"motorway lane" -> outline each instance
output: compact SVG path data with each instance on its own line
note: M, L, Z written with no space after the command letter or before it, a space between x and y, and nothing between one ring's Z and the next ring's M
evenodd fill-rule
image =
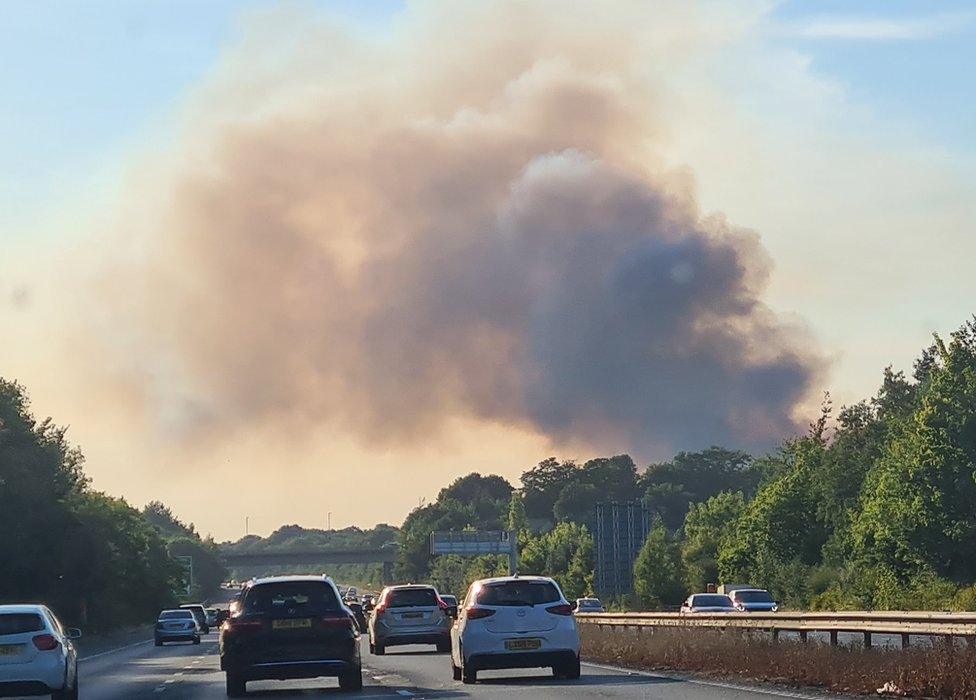
M773 696L796 697L800 695L764 687L753 689L730 685L627 672L584 664L582 678L575 681L555 680L547 669L479 672L479 684L470 686L452 680L449 655L436 653L429 646L393 647L383 658L370 655L363 639L363 652L365 688L361 694L341 693L335 679L329 678L283 682L269 681L248 683L248 696L278 699L341 696L366 699L407 697L424 698L509 698L521 700L545 700L551 698L625 698L684 700L746 700ZM150 641L82 660L80 668L81 700L191 700L224 698L224 675L219 671L216 634L209 634L200 645L176 644L156 649ZM826 695L804 695L822 700Z

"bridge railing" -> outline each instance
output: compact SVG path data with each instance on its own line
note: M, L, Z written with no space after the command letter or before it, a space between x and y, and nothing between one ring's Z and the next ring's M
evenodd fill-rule
M912 612L893 611L879 612L844 611L840 612L710 613L581 613L576 616L580 625L589 625L652 630L656 628L699 628L755 630L767 632L776 640L781 632L797 632L801 640L806 641L809 632L829 633L830 644L837 645L840 632L862 634L865 648L872 646L872 635L900 635L902 648L910 645L911 636L943 637L947 639L964 638L971 644L976 642L976 613Z

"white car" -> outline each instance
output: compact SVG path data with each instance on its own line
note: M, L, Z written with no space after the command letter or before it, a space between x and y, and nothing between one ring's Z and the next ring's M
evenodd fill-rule
M0 696L37 695L49 695L56 700L78 700L77 653L71 641L82 636L78 629L65 629L50 610L42 605L0 605Z
M513 576L479 580L472 584L467 593L452 632L452 667L454 678L467 684L476 682L479 670L551 667L555 677L573 679L580 677L580 637L572 606L565 598L556 582L551 578L532 576Z

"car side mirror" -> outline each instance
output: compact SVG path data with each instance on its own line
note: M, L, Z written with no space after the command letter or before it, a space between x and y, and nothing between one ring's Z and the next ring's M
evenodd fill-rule
M82 638L82 631L77 628L67 628L65 637L70 640L76 640Z

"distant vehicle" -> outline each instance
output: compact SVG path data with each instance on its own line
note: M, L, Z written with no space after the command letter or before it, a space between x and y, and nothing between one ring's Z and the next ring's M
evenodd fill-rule
M346 599L358 599L358 592L356 587L350 586L346 591Z
M219 626L218 617L218 613L217 609L213 608L206 608L205 611L207 625L212 628Z
M363 595L361 603L364 613L367 615L372 611L375 606L376 598L372 595Z
M78 700L78 680L77 653L72 641L81 637L80 630L73 628L65 629L51 611L44 605L0 605L0 696L49 695L55 700Z
M154 638L155 646L162 646L165 642L178 641L190 641L198 645L201 640L201 629L193 610L181 608L161 611L157 618L154 631Z
M209 625L207 621L207 616L205 607L202 604L196 603L180 605L180 608L190 610L193 614L199 626L201 633L205 634L209 633Z
M355 600L348 600L344 602L346 606L351 611L355 618L360 632L365 634L367 631L367 619L362 604Z
M453 621L447 613L448 606L439 596L435 588L429 585L398 585L385 588L369 620L369 650L376 655L383 655L388 646L415 644L434 644L439 652L449 651L451 647L450 629Z
M578 598L574 604L574 612L579 613L601 613L606 612L602 602L596 598Z
M226 673L226 692L229 697L240 697L246 694L246 682L254 680L280 680L337 676L340 689L357 691L363 687L358 627L351 611L342 603L337 588L330 578L321 576L276 576L254 580L243 593L240 614L230 618L220 631L220 668Z
M778 605L767 590L761 589L737 589L728 594L737 610L744 612L774 612L778 611Z
M441 594L440 597L447 605L447 613L452 618L456 618L458 614L458 601L456 597L457 596Z
M580 677L580 635L571 607L553 578L528 577L504 577L479 580L472 584L467 593L456 624L452 630L452 667L454 678L468 684L476 682L479 670L495 669L551 667L554 675L559 678L575 679Z
M735 612L737 611L728 595L718 594L701 593L691 595L681 606L680 613L712 613Z
M217 618L217 626L219 627L229 617L230 613L229 609L225 608L216 608Z

